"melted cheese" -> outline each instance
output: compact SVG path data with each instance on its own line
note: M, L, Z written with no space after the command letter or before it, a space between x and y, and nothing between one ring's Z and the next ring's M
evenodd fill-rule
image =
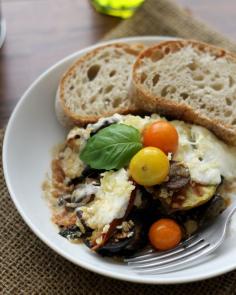
M160 119L160 116L156 115L158 114L154 114L150 117L151 116L146 116L143 118L139 116L129 115L122 116L122 120L121 121L123 124L131 126L137 129L141 132L142 132L146 125L151 123L156 120Z
M96 194L96 193L98 190L100 188L92 183L88 183L90 184L79 184L75 190L73 191L72 196L73 202L75 202L79 203L84 197Z
M71 147L66 147L64 151L59 154L60 159L61 161L61 165L66 177L72 179L76 177L80 176L85 167L85 165L79 157L77 151L70 148Z
M218 185L221 181L221 176L224 176L228 180L233 180L236 176L236 148L227 145L221 141L213 134L210 131L203 127L187 124L181 121L174 121L170 122L176 127L179 135L179 145L178 150L174 157L175 160L182 161L188 166L191 175L191 179L199 183L211 185Z
M86 206L80 207L79 210L82 211L82 217L85 222L90 228L95 229L102 229L106 225L111 223L115 219L119 219L124 217L126 211L128 206L131 194L135 187L132 182L128 178L128 172L123 168L115 172L113 171L109 171L102 174L101 185L97 192L96 191L95 199Z
M73 145L78 151L78 152L82 150L85 147L86 143L90 136L90 131L87 127L86 129L78 127L75 127L71 129L67 137L67 143L70 143L68 142L73 141Z
M101 128L105 124L112 124L120 122L122 119L122 115L118 114L115 114L109 117L101 118L97 121L97 122L93 124L89 124L87 129L88 129L93 132L95 132Z

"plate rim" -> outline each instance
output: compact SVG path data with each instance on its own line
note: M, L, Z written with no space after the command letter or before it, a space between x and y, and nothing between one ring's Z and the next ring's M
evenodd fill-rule
M221 275L236 269L236 264L224 267L218 270L210 271L206 274L202 273L196 277L182 278L178 277L174 278L166 278L154 276L136 276L135 272L133 276L124 277L125 275L114 273L109 270L105 270L91 264L75 260L67 253L54 243L47 239L47 236L40 231L31 221L31 219L27 216L22 208L12 187L11 188L10 178L7 169L7 147L11 129L18 111L25 99L34 87L48 74L64 63L74 58L78 55L83 54L97 47L118 42L152 42L167 41L177 39L176 37L166 36L133 36L135 37L118 38L107 41L103 41L74 52L61 59L48 68L33 81L23 94L17 103L10 117L4 134L2 155L3 169L3 173L10 196L18 212L28 226L34 234L50 248L58 254L76 265L93 272L108 277L125 281L142 284L162 284L166 285L171 284L180 284L200 281Z

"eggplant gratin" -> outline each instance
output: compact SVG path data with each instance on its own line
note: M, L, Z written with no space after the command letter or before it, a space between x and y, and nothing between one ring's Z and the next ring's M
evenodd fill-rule
M88 125L84 128L74 127L69 133L65 142L54 156L51 167L52 173L44 185L44 191L50 203L52 210L52 220L58 227L60 235L70 241L77 242L81 241L92 250L102 255L109 256L129 256L149 245L157 250L166 250L177 246L179 242L189 237L215 218L224 210L227 204L227 192L234 181L236 174L236 148L226 145L207 129L199 126L188 124L182 121L169 121L154 114L147 116L125 115L116 114L111 117L101 118L97 123Z

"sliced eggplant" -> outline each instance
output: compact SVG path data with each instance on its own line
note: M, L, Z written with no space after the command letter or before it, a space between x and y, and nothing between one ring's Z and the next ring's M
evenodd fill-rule
M172 197L170 208L174 210L188 210L199 206L205 203L211 199L214 195L216 191L216 186L207 186L199 184L193 183L187 186L187 187L176 194Z
M189 210L196 207L200 206L205 203L209 201L214 195L216 191L217 187L215 186L208 186L200 184L194 183L189 183L186 187L176 192L170 191L165 188L156 188L154 187L148 190L153 193L154 197L159 199L162 203L167 212L185 210Z
M126 238L120 238L119 235L119 230L117 230L105 245L99 249L98 248L98 253L105 256L114 256L112 255L121 256L128 256L132 255L137 251L144 247L147 243L148 226L147 225L142 219L141 215L137 215L131 214L133 226L127 234Z
M216 218L218 216L226 209L227 205L223 197L218 194L216 194L209 203L206 207L200 219L200 224L203 225L204 225L210 222Z

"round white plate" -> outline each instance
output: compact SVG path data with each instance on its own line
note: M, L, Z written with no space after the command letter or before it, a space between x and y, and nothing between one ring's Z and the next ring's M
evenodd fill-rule
M111 260L102 258L91 252L85 245L77 245L72 243L58 235L57 230L50 220L50 211L45 201L42 196L41 186L46 174L50 170L51 152L54 145L63 141L66 131L61 127L57 121L54 110L54 100L58 83L61 76L66 69L74 60L93 48L100 45L96 45L75 53L62 60L43 73L29 88L22 97L13 112L6 130L3 149L3 160L4 172L8 188L11 196L19 212L25 221L37 236L56 252L72 262L80 266L97 273L119 279L141 283L152 283L157 284L180 283L201 280L225 273L236 268L236 236L233 232L236 226L232 226L231 231L221 248L205 261L199 264L183 270L166 274L150 275L138 275L124 264L115 262ZM121 39L119 41L130 43L142 42L146 44L152 44L171 38L161 37L137 37ZM106 42L111 43L116 41Z

